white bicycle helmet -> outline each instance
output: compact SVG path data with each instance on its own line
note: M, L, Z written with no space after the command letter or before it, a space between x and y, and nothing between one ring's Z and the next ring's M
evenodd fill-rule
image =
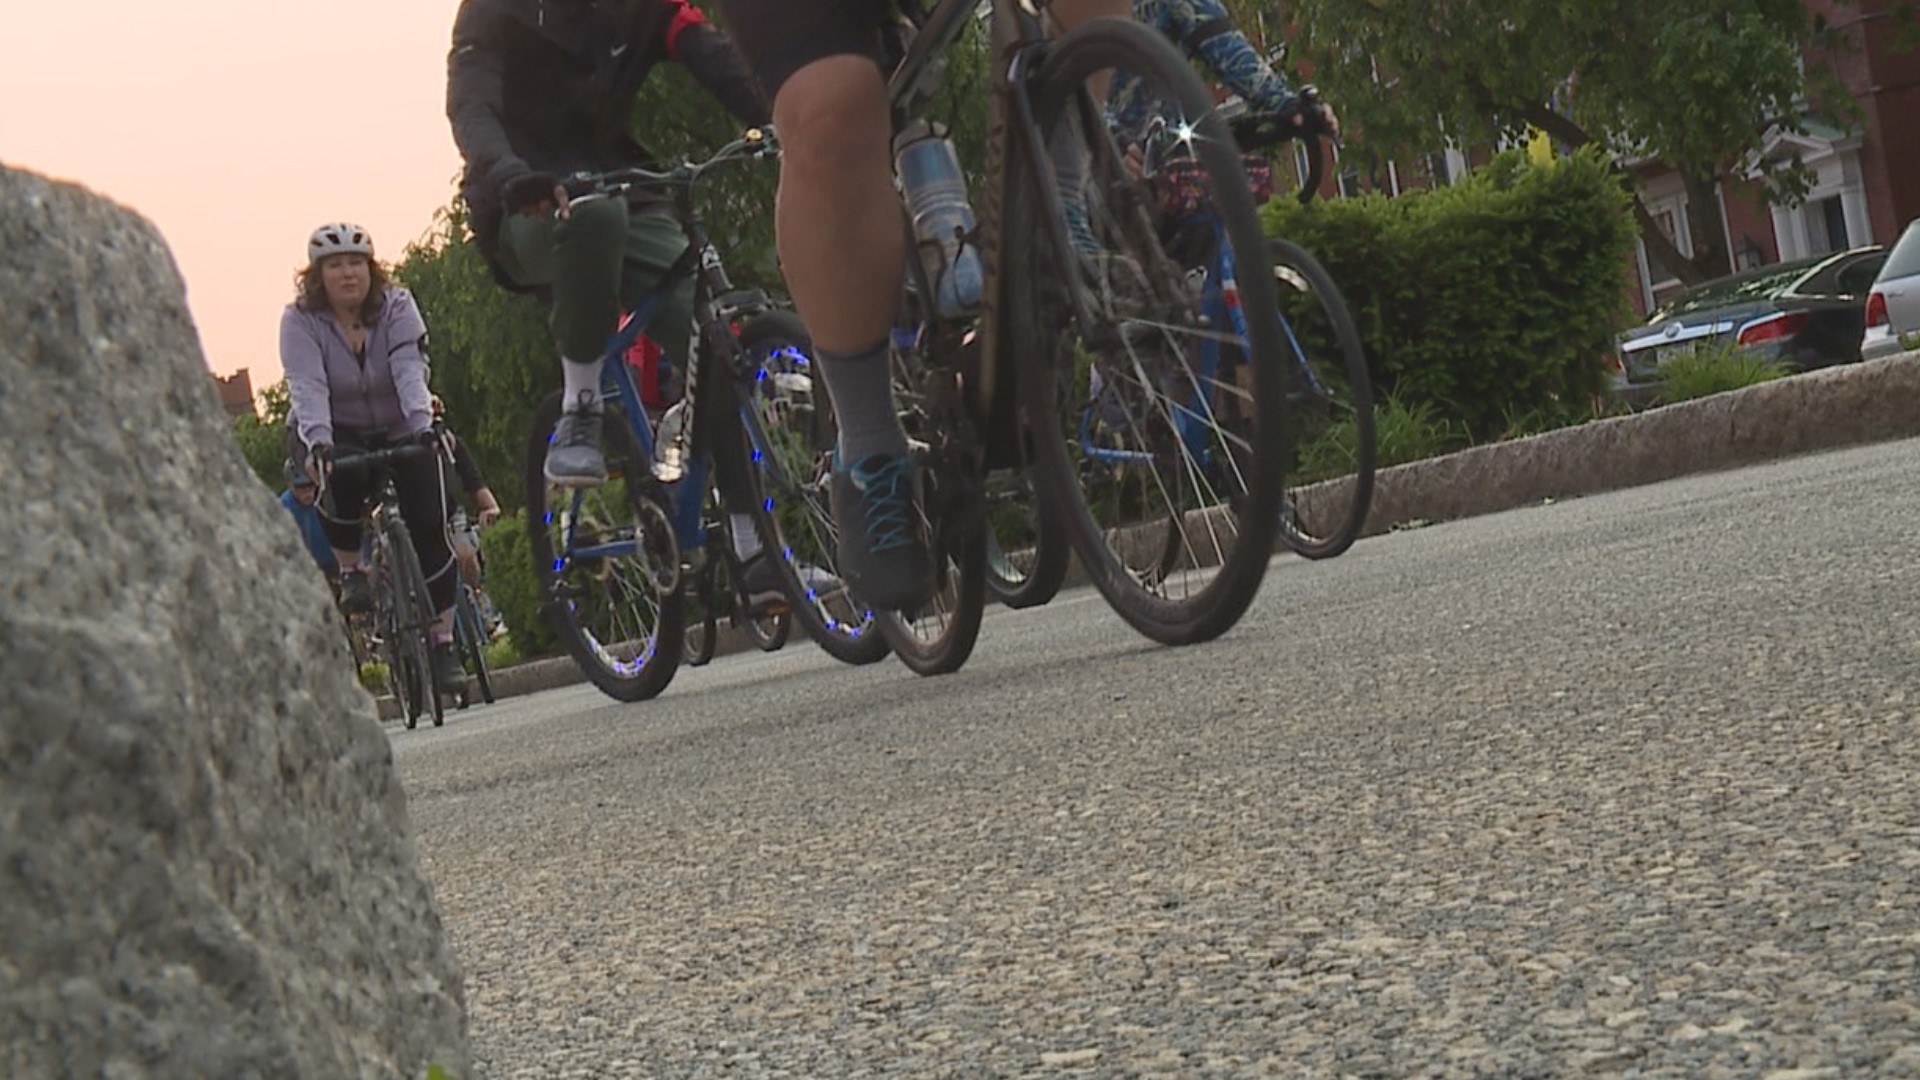
M364 229L350 223L341 222L321 226L311 234L308 245L309 265L316 264L327 256L339 254L361 254L371 259L373 255L373 245L370 237Z

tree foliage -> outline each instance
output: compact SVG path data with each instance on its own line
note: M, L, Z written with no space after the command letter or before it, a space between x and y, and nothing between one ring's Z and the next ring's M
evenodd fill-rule
M1812 118L1845 123L1856 109L1822 58L1849 47L1852 40L1798 0L1677 0L1655 5L1632 0L1452 0L1430 3L1392 3L1387 0L1292 0L1284 7L1296 30L1293 60L1310 65L1316 81L1342 110L1361 148L1389 155L1427 154L1443 145L1484 146L1522 137L1529 126L1540 128L1565 147L1599 146L1623 160L1656 159L1681 175L1692 207L1715 206L1715 184L1757 165L1775 198L1789 202L1804 196L1809 177L1796 159L1756 162L1755 153L1772 130L1803 131ZM1719 213L1689 213L1693 258L1683 256L1637 199L1634 212L1650 252L1690 282L1729 272L1726 238Z
M276 493L284 487L284 464L286 456L286 423L290 407L290 394L284 378L257 393L259 409L233 418L233 430L243 455L254 472Z

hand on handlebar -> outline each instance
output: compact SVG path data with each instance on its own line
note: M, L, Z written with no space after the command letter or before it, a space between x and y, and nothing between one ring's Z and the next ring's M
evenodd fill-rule
M1231 122L1232 131L1243 150L1252 150L1274 145L1293 138L1322 137L1338 142L1341 132L1339 120L1331 105L1322 100L1314 86L1305 86L1289 106L1276 112L1248 115Z
M566 217L569 200L566 190L557 177L550 173L534 172L516 177L506 182L501 188L501 202L508 213L532 217L554 214Z
M330 444L320 443L309 448L304 468L307 475L319 489L324 490L332 470L333 451Z

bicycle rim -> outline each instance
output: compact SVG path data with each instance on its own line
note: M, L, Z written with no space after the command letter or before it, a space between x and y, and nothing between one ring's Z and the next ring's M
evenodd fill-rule
M735 380L757 494L752 516L767 551L775 558L794 619L827 653L844 662L863 665L885 658L889 648L877 630L875 612L853 596L838 572L838 536L829 502L830 472L836 431L825 387L813 379L809 341L797 317L777 312L751 321L739 335L750 380Z
M1039 147L1022 138L1013 165L1026 171L1027 183L1010 187L1006 227L1039 241L1005 253L1005 298L1016 326L1035 341L1019 379L1041 496L1057 507L1071 543L1094 584L1125 621L1153 640L1176 645L1206 640L1229 630L1252 601L1276 545L1283 470L1281 348L1267 250L1237 151L1206 90L1171 46L1143 26L1115 20L1094 20L1058 40L1028 86ZM1122 146L1137 139L1152 149L1157 171L1140 178ZM1104 72L1110 80L1113 114L1093 103L1085 81ZM1197 187L1206 194L1206 214L1182 213L1179 199Z
M536 410L525 465L530 544L545 614L575 661L597 689L620 701L652 699L666 687L680 664L685 607L679 596L663 596L658 586L671 546L664 515L643 504L651 485L650 468L628 430L624 412L610 402L606 407L602 448L608 468L608 481L592 488L559 488L548 485L543 471L548 445L561 413L561 396L553 393Z

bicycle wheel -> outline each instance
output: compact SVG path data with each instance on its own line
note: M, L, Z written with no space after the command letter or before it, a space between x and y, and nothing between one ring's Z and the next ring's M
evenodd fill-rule
M401 650L403 678L409 686L409 698L415 705L413 721L429 713L436 728L444 723L444 704L433 675L428 634L435 617L429 591L405 522L396 514L387 515L383 529L388 573L387 581L395 599L395 610L406 615L395 623L395 636Z
M1096 587L1125 621L1153 640L1176 645L1212 639L1233 626L1252 601L1275 547L1283 488L1282 349L1269 256L1236 148L1201 82L1163 37L1131 22L1096 18L1059 39L1027 84L1038 143L1022 136L1008 162L1027 182L1009 186L1004 227L1010 236L1041 238L1003 250L1005 317L1036 343L1017 380L1035 460L1035 480L1042 498L1057 507L1072 546ZM1085 83L1102 72L1110 79L1112 110L1096 105ZM1182 212L1178 202L1198 189L1201 212Z
M952 673L964 665L976 644L985 602L986 532L978 490L979 454L965 437L968 423L959 379L953 370L924 363L919 347L894 349L894 392L909 442L921 467L922 501L935 577L935 594L918 610L881 612L878 625L890 648L913 672L928 676ZM937 331L918 335L922 342L942 336Z
M462 582L457 590L455 623L456 641L464 662L478 690L483 703L492 704L495 700L485 653L485 646L488 639L474 599L472 588ZM463 708L471 704L469 692L463 691L461 698Z
M1376 443L1371 378L1361 341L1343 299L1325 269L1303 248L1277 238L1270 243L1290 376L1286 395L1291 449L1288 489L1281 505L1281 540L1296 553L1313 560L1334 557L1347 550L1359 534L1369 510L1374 482Z
M795 621L830 655L849 664L871 664L887 656L888 645L875 628L875 612L854 598L837 572L838 538L828 499L835 431L825 385L816 386L811 373L810 340L798 317L777 311L749 321L738 336L748 379L733 378L746 431L745 446L759 490L752 512L759 534L778 566Z
M380 657L386 666L388 691L398 706L404 726L410 730L415 728L426 704L419 697L420 682L406 630L412 619L408 609L410 596L393 585L394 571L388 540L383 534L375 538L369 576L376 600L373 616Z
M1038 499L1028 469L1022 468L991 473L986 482L985 582L989 596L1010 609L1022 609L1046 604L1057 594L1064 581L1068 565L1069 541Z
M559 639L591 682L610 697L629 702L654 698L668 685L681 662L685 608L678 593L679 555L667 514L653 498L649 463L630 431L625 413L611 401L605 407L602 447L608 470L608 481L594 488L550 488L543 474L547 448L562 411L561 394L545 398L535 411L525 468L530 543L544 610Z
M783 648L790 636L792 621L790 614L781 614L751 618L746 621L746 627L749 635L759 649L764 652L773 652Z
M686 602L690 609L684 632L685 644L683 663L690 667L700 667L710 662L714 655L718 630L718 597L726 595L718 579L718 559L710 559L708 566L700 574L694 587L687 595Z

